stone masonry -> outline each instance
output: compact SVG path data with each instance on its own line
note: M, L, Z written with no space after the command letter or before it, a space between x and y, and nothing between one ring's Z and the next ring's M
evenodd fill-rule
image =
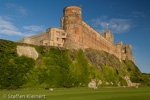
M18 42L23 43L38 45L52 46L59 47L63 47L67 49L82 49L91 48L105 51L111 54L113 54L121 60L125 60L126 58L131 60L134 62L136 61L132 55L132 46L130 45L125 44L123 45L122 41L118 43L114 43L114 39L113 34L111 34L109 29L104 33L101 34L88 25L87 23L82 20L82 10L80 7L76 6L69 6L65 8L64 9L64 15L61 19L61 27L59 28L52 27L46 30L47 31L36 35L18 40Z

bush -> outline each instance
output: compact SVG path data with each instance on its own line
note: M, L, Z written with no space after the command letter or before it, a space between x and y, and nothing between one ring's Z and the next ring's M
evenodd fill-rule
M32 88L33 84L35 87L35 81L37 85L36 86L44 88L59 87L69 87L69 66L70 66L72 62L71 59L68 54L68 50L61 50L57 48L50 48L50 50L46 50L42 57L42 66L37 68L37 67L34 68L29 72L27 77L28 81L26 85L29 86L29 84ZM33 79L34 77L34 81ZM34 76L35 75L37 76Z
M16 52L16 47L18 43L13 42L4 40L0 40L0 88L1 88L5 89L3 88L14 89L19 88L21 85L25 83L25 79L24 77L26 74L35 64L33 59L25 56L18 57L17 53Z

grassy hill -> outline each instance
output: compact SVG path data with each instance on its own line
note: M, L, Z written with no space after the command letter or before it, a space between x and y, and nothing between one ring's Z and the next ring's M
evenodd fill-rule
M79 50L68 50L61 48L39 46L29 45L35 48L39 55L38 59L36 60L26 56L21 56L19 57L16 50L17 45L27 45L25 44L21 44L14 42L0 39L0 88L3 89L8 88L6 89L27 88L51 88L51 87L55 88L66 87L66 88L73 87L87 87L89 82L93 79L95 79L97 83L100 79L103 83L99 86L106 86L105 82L114 82L113 86L118 86L116 85L120 82L122 86L127 84L125 80L122 78L125 76L129 76L132 82L139 82L146 85L150 85L150 80L149 75L145 74L142 74L136 65L131 61L127 59L124 61L119 61L119 59L113 55L108 53L104 51L100 51L91 49Z

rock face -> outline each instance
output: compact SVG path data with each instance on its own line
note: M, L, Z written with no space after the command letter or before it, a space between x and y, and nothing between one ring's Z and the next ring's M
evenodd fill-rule
M88 85L89 88L95 88L96 87L96 83L94 79L92 79L90 83Z
M38 58L38 54L36 50L35 49L35 48L27 46L17 46L17 54L20 56L24 55L32 58L35 60Z
M103 83L101 82L103 81L99 80L97 85L99 86Z
M109 85L109 82L105 82L106 85Z
M124 78L127 82L128 86L132 86L132 83L129 77L130 76L125 76Z
M132 86L139 86L141 84L139 83L132 83L129 77L130 76L125 76L124 79L126 80L129 87Z

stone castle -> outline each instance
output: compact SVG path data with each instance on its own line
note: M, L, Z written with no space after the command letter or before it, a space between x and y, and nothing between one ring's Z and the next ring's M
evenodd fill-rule
M130 45L125 44L123 45L122 41L118 43L114 43L114 38L112 33L111 35L109 28L108 31L107 29L105 33L101 34L95 30L82 20L82 8L81 8L77 6L69 6L65 8L64 9L64 17L61 17L61 27L59 28L52 27L46 30L47 31L36 35L18 40L18 42L23 43L38 45L52 46L59 47L63 47L67 49L82 49L91 48L99 50L102 50L114 55L120 59L118 60L125 60L126 58L131 60L134 62L136 61L132 55L132 46Z

